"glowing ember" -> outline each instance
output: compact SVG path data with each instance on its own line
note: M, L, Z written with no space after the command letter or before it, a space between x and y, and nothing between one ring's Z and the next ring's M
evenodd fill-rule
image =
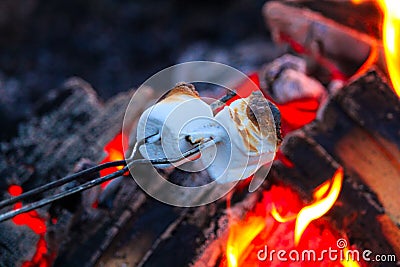
M281 150L278 150L276 154L275 160L279 160L286 168L292 168L294 167L294 163L289 159L286 156Z
M39 214L34 210L29 212L20 214L14 217L12 220L16 225L25 225L27 226L33 231L37 234L44 234L46 231L46 227L45 220L39 216ZM23 191L21 187L17 185L10 185L8 189L10 195L15 196L19 196ZM14 210L18 209L22 207L22 204L23 203L19 202L15 204L13 208Z
M45 238L46 230L46 226L45 219L40 217L38 213L34 210L29 212L17 215L12 220L15 224L20 226L25 225L28 227L34 232L39 235L39 239L36 247L36 251L33 257L30 261L27 261L22 264L23 267L32 267L36 266L43 267L50 266L52 261L54 257L49 257L48 253L47 244ZM21 186L15 185L10 185L8 189L9 194L13 196L19 196L23 191ZM18 209L22 207L22 203L18 201L13 208L14 210Z
M318 100L311 98L306 98L308 99L303 99L291 101L283 104L279 104L275 103L280 111L281 112L282 130L284 135L294 130L298 129L311 122L316 118L316 114L320 104Z
M281 123L282 131L283 135L284 135L294 130L298 129L314 120L316 118L316 114L320 104L319 100L311 98L306 98L292 101L282 104L276 103L269 95L264 95L268 100L272 102L277 106L280 111L281 115ZM249 96L252 92L256 90L260 90L260 84L259 77L257 73L253 73L249 74L250 80L254 83L247 81L239 85L236 89L238 96L234 98L227 102L228 105L232 102L240 97L245 97Z
M48 251L47 246L44 236L45 235L41 235L38 242L36 246L36 251L31 261L27 261L22 264L22 267L44 267L51 266L51 261L47 255Z
M17 196L21 195L23 191L21 187L17 185L10 185L8 189L9 194L14 197Z
M298 194L289 187L282 185L273 185L270 190L263 192L262 202L257 204L253 211L248 212L243 220L231 222L226 250L226 258L220 265L229 267L240 266L343 266L350 267L360 265L357 261L343 259L339 257L335 260L327 259L310 260L302 262L295 259L288 258L284 261L278 260L276 256L267 256L265 249L279 251L277 250L293 251L301 255L302 251L313 250L317 256L324 250L338 248L337 242L341 235L333 229L327 221L322 219L316 220L328 211L336 200L340 192L343 176L343 171L340 167L336 172L331 181L326 182L314 190L314 200L312 204L305 207ZM296 243L294 236L296 231L302 230L300 237L306 242ZM344 256L350 248L345 248L341 250ZM260 260L260 255L265 257Z
M20 214L14 217L12 220L16 225L25 225L27 226L33 231L37 234L44 234L46 231L46 227L45 220L39 216L37 212L33 210L29 212ZM22 208L22 203L16 203L14 206L14 210L21 208Z
M105 158L101 161L101 164L104 163L112 161L123 160L124 158L124 154L123 145L127 143L127 141L124 137L122 133L118 133L108 144L105 145L104 150L107 154ZM116 167L108 168L100 171L100 176L105 176L123 168L122 166L118 166ZM104 189L110 181L107 181L100 185Z
M324 67L328 70L329 70L330 74L332 80L339 80L344 81L348 79L334 64L322 56L314 56L312 52L307 49L301 44L297 42L289 36L281 32L280 36L280 40L289 44L294 51L299 54L312 55L313 55L314 59L318 64Z

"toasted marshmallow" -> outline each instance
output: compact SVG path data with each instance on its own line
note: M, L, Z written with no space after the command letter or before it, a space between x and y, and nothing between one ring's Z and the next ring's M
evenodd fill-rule
M189 129L201 128L204 123L204 118L213 118L213 112L208 104L201 100L193 85L189 84L179 84L170 91L157 103L145 111L139 119L137 130L137 140L141 140L150 136L155 136L149 139L147 143L139 147L140 152L146 159L156 159L163 158L172 159L181 157L182 153L193 147L191 143L186 139ZM156 165L159 168L164 168L171 167L171 164Z
M267 100L263 96L260 92L255 92L247 98L240 99L235 101L229 106L227 106L215 116L216 121L226 129L225 133L221 136L216 146L217 150L215 158L206 170L213 179L220 183L225 183L244 179L250 176L256 172L260 166L273 161L277 147L280 142L280 127L276 127L280 122L275 123L273 115L270 110L270 106L275 109L274 112L278 110ZM280 113L274 113L278 116Z

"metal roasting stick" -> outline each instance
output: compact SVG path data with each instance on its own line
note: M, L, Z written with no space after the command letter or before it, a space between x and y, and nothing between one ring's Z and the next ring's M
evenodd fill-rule
M125 166L126 164L125 160L118 161L108 162L73 174L60 179L41 186L26 192L18 196L7 199L0 202L0 209L7 206L34 196L54 188L60 186L69 182L88 175L110 167Z
M35 202L26 205L21 208L11 211L5 213L0 215L0 222L10 219L18 215L41 207L51 203L55 201L68 196L88 189L92 187L100 184L106 181L111 180L120 176L124 174L128 170L128 166L125 166L124 168L106 176L95 179L83 184L70 189L60 193L52 195Z
M21 208L0 214L0 222L2 222L12 218L18 215L41 207L63 198L83 191L107 181L111 180L124 175L128 171L130 166L137 164L145 164L150 163L154 165L176 163L185 160L189 162L191 157L201 152L201 150L218 141L209 139L208 139L198 144L191 149L181 154L181 157L169 159L168 158L150 159L134 159L137 155L137 149L140 145L144 144L150 139L158 134L155 134L137 142L136 143L133 150L132 155L129 159L109 162L78 172L60 179L38 187L24 193L18 196L13 197L0 201L0 209L41 194L47 191L58 187L72 181L83 178L105 169L112 167L124 166L123 168L103 177L96 178L92 180L59 193L47 196L38 201L27 204ZM229 91L228 93L220 99L211 104L211 108L214 110L223 106L229 100L236 96L236 93Z
M237 96L237 93L235 91L229 90L228 90L226 95L210 104L212 110L215 111L219 108L221 107L230 100L236 96Z

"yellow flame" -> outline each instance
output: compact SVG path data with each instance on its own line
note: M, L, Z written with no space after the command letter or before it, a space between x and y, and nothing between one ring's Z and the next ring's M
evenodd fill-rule
M313 194L314 200L318 200L322 198L328 191L331 185L331 181L329 180L328 180L315 189Z
M289 216L284 217L280 214L276 208L274 203L272 203L271 213L270 211L270 213L273 218L278 222L283 223L287 223L285 222L291 221L295 219L296 219L297 215L298 214L296 214Z
M391 81L395 91L400 98L400 53L399 49L400 43L400 0L379 0L378 2L384 14L383 29L383 40L386 62Z
M236 267L238 266L238 262L237 259L239 256L237 254L237 249L236 251L235 247L227 245L227 253L228 267Z
M342 266L345 267L358 267L360 266L356 260L357 259L347 258L348 252L349 251L347 247L346 246L343 250L343 252L345 256L346 257L342 260L341 261Z
M314 201L313 203L301 209L299 213L295 215L289 216L284 217L279 213L274 204L272 204L271 214L274 219L279 222L284 223L296 219L295 232L295 245L298 245L299 242L303 233L311 221L312 221L320 217L327 213L336 201L341 190L343 179L343 171L340 167L335 173L332 179L325 182L315 189L313 193Z
M329 211L336 201L340 193L343 179L343 169L339 168L335 173L332 179L332 183L329 191L324 198L320 199L309 205L301 209L298 215L296 220L295 233L294 242L295 240L295 245L298 245L302 235L305 230L310 223L314 220L321 217Z
M262 230L265 226L265 219L262 217L251 216L244 222L237 222L231 225L229 229L229 233L226 251L227 259L227 263L228 267L235 267L240 266L240 260L245 252L250 248L249 246L252 241Z
M124 160L124 156L122 152L116 149L112 148L111 148L108 153L109 153L109 157L110 161ZM117 166L116 168L119 170L123 168L123 166Z
M400 53L399 49L400 43L400 0L376 0L381 9L383 13L382 37L385 55L386 63L389 74L394 90L398 97L400 97ZM369 2L372 0L352 0L352 3L356 4L360 4L364 2Z

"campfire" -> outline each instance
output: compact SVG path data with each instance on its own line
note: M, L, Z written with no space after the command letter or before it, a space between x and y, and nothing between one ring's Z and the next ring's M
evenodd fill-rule
M269 1L264 5L262 13L273 40L284 52L257 70L246 73L248 79L233 82L232 91L217 89L202 90L200 85L182 81L162 96L156 89L147 86L118 95L103 104L89 84L77 78L70 79L57 92L51 93L38 104L38 118L26 123L19 136L0 147L5 160L0 162L0 172L6 179L0 186L4 191L0 201L0 247L4 247L0 260L6 266L205 266L213 267L270 266L398 266L400 261L400 79L399 68L400 5L396 0L296 1ZM166 181L185 188L213 186L201 193L179 194L175 196L187 206L151 198L153 193L167 191ZM136 173L152 181L157 175L163 178L158 182L146 184L134 177ZM144 168L150 163L156 170L151 172ZM203 200L214 195L222 196L212 201ZM367 17L364 23L357 19Z

